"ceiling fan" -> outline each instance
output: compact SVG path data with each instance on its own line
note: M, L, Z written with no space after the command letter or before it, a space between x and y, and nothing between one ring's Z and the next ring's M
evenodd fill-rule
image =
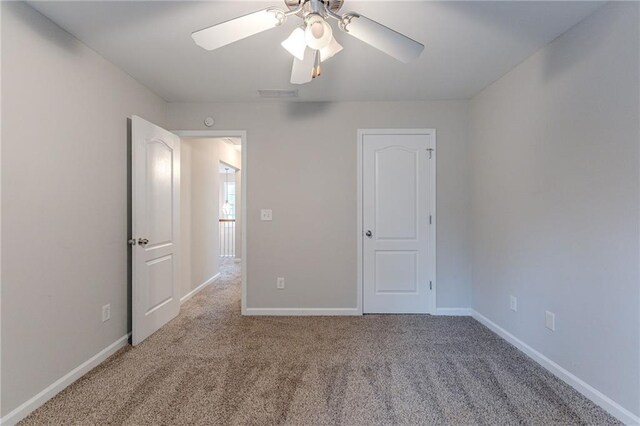
M343 49L334 37L332 28L328 22L329 18L337 21L340 30L405 63L417 58L425 48L422 44L360 14L354 12L338 15L344 0L284 0L288 10L271 7L230 20L192 33L192 37L196 44L207 50L213 50L245 38L282 25L289 16L296 15L303 21L281 45L294 56L291 78L292 84L304 84L321 75L321 63L329 59Z

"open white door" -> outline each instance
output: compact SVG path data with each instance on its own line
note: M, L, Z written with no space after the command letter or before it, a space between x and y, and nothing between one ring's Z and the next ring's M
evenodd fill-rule
M362 157L362 199L363 313L435 313L434 273L435 269L435 228L434 224L435 200L435 178L434 131L424 130L360 130Z
M179 210L180 166L180 141L179 137L134 115L131 119L132 159L132 234L130 242L132 249L132 344L137 345L179 314L178 273Z

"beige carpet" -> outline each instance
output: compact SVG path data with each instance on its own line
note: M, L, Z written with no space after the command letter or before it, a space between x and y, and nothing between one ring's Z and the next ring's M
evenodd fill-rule
M240 317L238 266L230 263L223 278L184 305L180 316L139 346L122 350L71 386L23 421L24 425L49 424L211 425L238 424L344 425L401 424L538 424L616 424L615 420L473 319L466 317L394 316L332 317Z

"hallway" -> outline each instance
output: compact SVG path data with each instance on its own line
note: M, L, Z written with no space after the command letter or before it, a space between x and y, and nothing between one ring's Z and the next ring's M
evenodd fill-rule
M182 306L181 315L138 347L127 347L69 387L23 421L23 425L52 424L341 424L349 425L362 424L617 424L614 419L471 318L404 315L349 317L241 317L240 312L240 264L228 261L219 280Z

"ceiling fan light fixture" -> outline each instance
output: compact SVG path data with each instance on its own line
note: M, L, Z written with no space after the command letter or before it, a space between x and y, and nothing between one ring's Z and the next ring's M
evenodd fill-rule
M305 30L301 27L297 27L299 28L294 29L288 38L281 43L282 47L283 47L292 55L300 60L304 60L304 53L307 46L305 40Z
M319 15L315 13L310 13L305 19L306 27L304 31L305 35L305 41L308 47L315 50L319 50L329 45L333 37L331 26Z
M343 50L343 48L337 41L333 36L329 44L320 50L320 58L322 62L326 61L332 57L336 54Z

